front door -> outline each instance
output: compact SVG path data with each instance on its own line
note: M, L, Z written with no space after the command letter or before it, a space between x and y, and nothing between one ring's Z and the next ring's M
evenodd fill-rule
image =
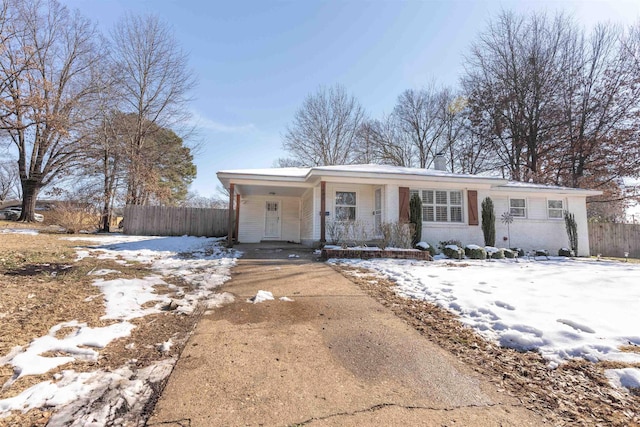
M374 209L373 213L374 219L374 231L376 236L381 236L382 216L382 188L376 188L374 192Z
M264 238L280 238L281 227L280 218L280 203L277 201L267 201L266 204L265 229Z

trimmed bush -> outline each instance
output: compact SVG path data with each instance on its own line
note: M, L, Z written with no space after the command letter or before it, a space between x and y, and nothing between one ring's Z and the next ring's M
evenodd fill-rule
M549 255L549 251L545 249L536 249L534 252L536 257L539 256L543 256L548 257Z
M507 258L512 259L517 257L518 252L506 248L502 248L501 250L503 254L504 257Z
M517 253L518 255L518 257L524 257L525 255L525 251L521 248L510 248L510 250Z
M454 259L462 259L464 256L464 250L459 247L456 245L447 245L442 248L442 253L449 258Z
M432 257L436 255L437 251L436 248L428 244L427 242L421 241L416 244L415 247L416 248L422 251L428 251Z
M503 259L505 256L502 249L499 249L495 247L489 246L487 246L484 248L487 254L487 258L492 259Z
M462 248L462 244L459 240L455 240L451 239L453 240L440 241L438 246L441 251L444 252L444 248L451 245L453 246L457 246L458 248Z
M575 256L574 252L570 249L566 248L560 248L558 252L558 256L565 257L573 257Z
M466 256L472 259L476 259L483 260L487 259L487 253L485 249L479 246L475 245L466 245L464 251Z

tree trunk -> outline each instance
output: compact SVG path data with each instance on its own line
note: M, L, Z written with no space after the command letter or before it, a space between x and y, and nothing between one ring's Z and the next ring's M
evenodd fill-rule
M22 210L18 221L29 222L35 222L35 211L37 196L38 196L41 184L33 179L24 179L21 181L22 185L23 198L22 205Z

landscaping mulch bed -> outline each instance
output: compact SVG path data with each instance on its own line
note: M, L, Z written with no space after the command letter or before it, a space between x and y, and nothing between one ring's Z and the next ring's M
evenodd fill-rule
M498 386L498 390L515 397L526 407L540 414L553 425L562 426L585 425L610 426L640 426L640 396L618 390L610 386L604 375L604 370L613 367L611 363L593 363L582 360L573 360L553 370L547 367L547 362L537 352L523 352L501 347L486 340L459 321L455 315L432 303L398 296L394 290L394 282L362 269L343 265L335 265L335 269L355 283L426 337L458 357Z

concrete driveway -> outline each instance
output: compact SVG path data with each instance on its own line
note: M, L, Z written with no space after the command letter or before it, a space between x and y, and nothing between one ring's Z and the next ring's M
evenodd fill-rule
M393 426L436 425L512 426L541 425L544 421L512 399L497 392L496 388L454 357L429 341L329 266L315 261L310 251L294 246L272 246L239 245L245 254L234 270L233 278L221 290L235 294L235 302L204 316L187 344L149 421L148 426L363 426L370 425ZM259 290L271 291L277 300L254 304L247 302ZM289 302L277 299L285 296L294 300Z

